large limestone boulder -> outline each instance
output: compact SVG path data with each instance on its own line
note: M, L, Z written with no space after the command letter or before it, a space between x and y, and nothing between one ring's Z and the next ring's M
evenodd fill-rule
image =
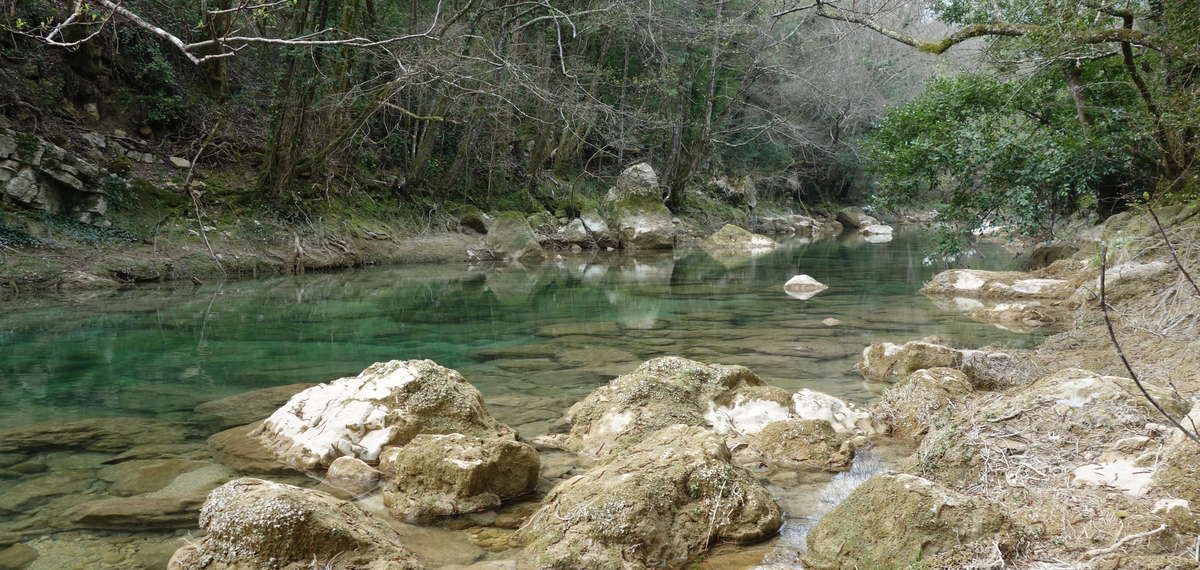
M924 340L916 340L899 345L887 342L872 344L865 348L855 368L866 380L874 382L894 382L905 378L917 370L932 368L952 368L964 371L976 388L987 389L1013 383L1018 380L1016 372L1020 367L1015 358L1007 353L981 350L957 349Z
M616 181L616 190L618 198L624 198L630 196L641 196L661 200L661 192L658 179L655 170L647 163L643 162L627 167L618 177Z
M794 234L798 236L807 237L813 236L823 224L819 221L811 217L799 214L791 214L776 216L764 216L756 219L753 226L756 231L775 234Z
M145 418L98 418L61 422L47 422L0 429L0 452L28 452L53 449L74 449L98 452L123 452L139 445L180 443L186 436L186 430L178 424L161 420Z
M675 231L671 213L659 198L635 194L618 199L613 206L614 220L621 247L630 250L661 249L673 248Z
M519 261L525 259L541 259L545 257L545 252L539 243L536 234L525 217L518 212L507 211L499 213L489 227L485 240L486 245L490 248L497 258L512 261Z
M898 568L907 567L935 554L961 548L976 541L994 542L1003 552L1013 548L1012 523L1000 510L982 500L964 495L926 479L906 474L884 473L872 477L856 489L840 504L818 522L807 537L808 552L803 555L804 567L814 570L853 568Z
M745 445L734 445L733 462L738 465L751 466L768 472L768 476L780 472L840 472L849 470L854 456L854 446L849 434L836 432L828 421L816 419L788 419L769 423L756 433L744 437Z
M337 457L352 456L369 463L376 462L384 447L402 445L423 433L437 434L454 433L493 437L512 437L512 430L494 420L486 410L480 393L457 372L427 360L377 362L357 376L338 379L300 392L249 434L274 452L281 461L302 470L325 468Z
M931 295L1005 299L1050 299L1065 300L1075 292L1077 284L1071 280L1042 278L1034 277L1027 273L991 271L964 269L955 269L939 273L920 290L921 294Z
M837 211L835 219L848 229L857 229L879 224L877 219L868 215L860 207L846 207Z
M969 379L964 373L956 369L939 367L915 371L897 385L886 391L881 401L875 405L875 416L887 423L895 436L909 438L919 438L927 432L943 413L947 413L956 402L960 402L974 391Z
M662 357L645 362L632 372L616 378L570 408L565 417L572 427L562 444L566 448L588 456L603 457L617 453L639 442L650 434L673 424L683 424L701 426L710 423L704 416L721 396L733 399L733 392L745 387L766 386L763 381L747 368L739 366L711 365L677 357Z
M595 208L586 208L580 212L579 220L582 222L584 228L588 233L593 243L600 247L615 247L618 243L618 239L604 219Z
M791 277L784 285L784 289L785 293L794 298L805 300L809 299L828 288L828 286L807 275L802 274Z
M660 430L619 456L555 487L518 533L518 538L527 544L522 554L524 564L538 568L681 568L715 542L743 542L761 539L775 533L781 525L781 510L766 490L746 472L730 463L730 454L721 437L701 427L677 425Z
M461 434L419 435L402 447L391 447L384 452L380 462L380 470L386 475L383 496L385 505L393 516L411 522L427 522L436 517L481 511L499 506L503 500L527 494L537 485L540 467L538 453L530 446L510 439L469 437Z
M703 241L700 246L711 253L724 254L734 253L739 254L757 255L768 252L777 247L778 243L768 237L750 232L736 225L726 224Z
M202 539L178 550L167 566L171 570L283 568L374 569L402 570L422 568L415 555L404 546L394 530L353 503L340 500L324 492L251 478L242 478L223 485L211 493L200 512L199 524L207 533Z
M590 245L591 237L581 219L576 218L567 223L561 230L561 236L564 241L569 244L574 244L582 246Z

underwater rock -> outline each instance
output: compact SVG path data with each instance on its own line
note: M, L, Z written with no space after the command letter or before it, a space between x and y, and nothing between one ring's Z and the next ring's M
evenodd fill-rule
M146 418L96 418L63 422L47 422L0 429L0 452L25 452L52 449L75 449L100 452L121 452L138 445L177 443L185 438L185 429L176 423Z
M266 418L298 393L316 385L312 383L297 383L256 390L208 401L196 406L195 411L218 419L219 429L227 429L231 427L252 423Z
M369 463L376 462L384 447L403 445L419 434L461 433L469 435L513 437L513 431L494 420L486 410L480 393L457 372L426 359L375 363L355 377L346 377L313 387L298 394L249 434L274 451L279 460L300 470L325 468L337 457L351 456Z
M790 297L806 300L827 289L828 286L807 275L794 275L784 285L784 290Z
M211 436L207 442L214 460L238 472L257 474L287 474L295 472L295 468L280 461L275 452L259 439L250 435L261 427L263 421L228 429Z
M402 447L391 447L385 450L380 460L380 470L385 474L383 496L385 505L393 516L409 522L426 522L436 517L475 512L499 506L502 500L526 494L536 486L540 469L538 453L530 446L510 439L469 437L461 434L419 435Z
M903 567L938 553L960 548L965 544L980 540L995 541L1002 552L1013 548L1012 523L1002 512L986 501L961 494L934 482L908 474L884 473L872 477L856 489L840 504L818 522L807 537L808 552L801 557L805 567L814 570L850 568L878 568Z
M675 229L670 210L657 198L641 195L631 195L618 199L613 206L613 219L622 249L629 250L668 249L674 246Z
M519 261L525 259L541 259L545 257L545 253L538 241L537 236L525 217L518 212L500 212L489 226L485 242L497 257L511 261Z
M518 533L518 539L526 543L521 562L537 568L681 568L715 541L745 542L762 539L776 532L781 524L781 511L768 492L746 471L731 464L729 451L719 435L700 427L679 425L664 428L610 461L557 485L546 497L542 506Z
M206 569L210 570L291 567L317 567L335 570L362 568L401 570L422 568L415 555L402 544L396 532L355 504L340 500L324 492L251 478L242 478L219 487L208 496L200 513L199 524L207 533L203 538L176 551L167 568L174 570Z

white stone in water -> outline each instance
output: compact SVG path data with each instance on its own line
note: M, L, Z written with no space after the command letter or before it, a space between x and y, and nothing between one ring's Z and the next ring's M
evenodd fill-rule
M750 399L739 393L734 399L731 405L718 407L709 401L708 409L704 417L717 433L724 434L732 432L742 434L749 434L758 433L770 423L788 419L792 416L791 410L775 401L759 399Z
M801 419L815 419L828 421L835 431L840 433L851 432L861 432L869 435L878 433L882 433L882 429L868 412L856 408L853 404L827 394L807 389L803 389L792 396L794 413Z
M958 310L965 312L977 309L981 309L985 308L985 304L976 299L965 297L957 297L953 298L954 307Z
M882 224L875 224L864 227L860 231L864 234L885 234L889 235L894 233L894 229L890 226Z
M959 271L954 286L958 290L977 290L981 288L986 284L986 280L980 277L974 273L969 271Z
M862 237L868 243L887 243L893 241L893 234L889 233L876 233L872 234L867 234Z
M1143 496L1152 481L1155 470L1149 467L1138 466L1136 460L1126 459L1109 462L1084 465L1075 469L1073 473L1074 480L1081 483L1116 488L1132 496Z
M784 286L784 290L788 295L799 299L806 300L829 287L807 275L802 274L794 276L787 281Z

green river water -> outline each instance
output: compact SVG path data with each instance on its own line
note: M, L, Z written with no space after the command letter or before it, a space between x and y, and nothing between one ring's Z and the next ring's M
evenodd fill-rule
M974 322L917 294L921 285L945 266L924 263L930 241L926 233L901 231L891 243L871 244L854 235L814 242L794 241L762 257L718 260L698 250L632 257L613 254L563 256L532 267L470 267L464 264L369 269L193 287L186 284L20 299L0 306L0 427L105 416L153 417L188 423L200 437L220 429L193 409L208 400L275 385L324 381L357 373L377 360L428 358L459 371L484 394L492 413L527 437L544 433L565 408L608 380L655 356L677 355L708 362L747 365L768 382L789 389L812 388L858 402L870 402L876 395L851 368L863 348L870 343L936 335L956 346L1030 347L1040 339ZM789 276L808 273L831 288L807 300L792 299L781 288ZM1011 255L998 248L983 249L969 266L992 269L1008 267ZM37 475L18 480L0 480L0 491L31 482Z

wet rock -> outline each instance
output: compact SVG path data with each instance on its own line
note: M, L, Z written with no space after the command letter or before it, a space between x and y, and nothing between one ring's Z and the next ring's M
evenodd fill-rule
M518 533L518 539L528 544L521 555L532 568L679 568L715 543L755 541L775 533L781 524L781 511L769 494L745 471L730 464L730 453L719 436L701 427L677 425L659 431L611 461L561 483L548 494L541 507Z
M115 464L127 461L158 459L199 459L207 454L203 451L205 446L190 443L186 444L153 444L137 446L101 462L105 464Z
M34 562L39 556L38 552L29 546L24 544L16 544L0 551L0 570L20 570L25 568Z
M512 431L494 420L486 410L479 391L455 371L438 365L429 359L376 363L355 377L347 377L313 387L298 394L249 434L274 452L282 462L302 470L327 467L336 457L349 456L371 463L377 461L383 447L405 444L418 434L462 433L469 435L513 437Z
M765 253L779 246L775 241L768 237L750 232L736 225L726 224L722 228L705 239L701 244L703 248L711 253L715 252L719 254L738 253L753 255Z
M894 228L891 226L883 224L873 224L861 228L860 231L864 236L891 236L894 232Z
M836 432L827 421L791 419L768 423L761 431L744 437L745 446L734 445L733 460L736 465L762 467L769 471L808 472L814 471L839 472L849 470L854 453L854 448L848 435Z
M186 433L181 425L165 421L145 418L98 418L64 422L48 422L0 429L0 452L26 452L53 449L74 449L103 452L121 452L139 445L163 443L177 443L184 439Z
M73 472L53 473L24 479L16 485L5 490L0 496L0 513L10 516L24 514L46 503L57 496L84 493L94 481L94 472L84 471Z
M866 380L874 382L895 382L918 370L932 368L952 368L964 371L975 388L988 389L1014 383L1020 379L1019 366L1015 358L1006 353L977 350L956 349L933 342L919 340L907 342L901 345L886 342L873 344L865 348L855 368Z
M525 217L518 212L507 211L499 213L489 227L485 242L498 258L513 261L545 258L545 253L538 241L537 236Z
M847 207L839 210L836 214L836 220L842 224L847 228L854 229L867 227L872 225L876 225L879 223L877 219L868 215L860 207Z
M401 541L396 532L355 504L343 501L323 492L250 478L242 478L223 485L210 494L200 513L199 524L208 534L196 543L178 549L167 567L174 570L205 568L211 570L223 569L279 567L295 564L311 565L332 570L359 568L415 569L423 567Z
M257 438L250 435L262 426L262 421L225 430L210 437L207 442L214 460L238 472L256 474L289 474L295 472L295 468L280 461L274 450Z
M675 230L670 210L657 198L640 195L630 195L616 201L613 206L615 227L622 249L634 250L668 249L674 246Z
M325 482L332 486L357 495L368 493L377 487L382 476L382 472L353 457L344 456L336 459L331 463L325 477Z
M853 404L824 393L807 389L803 389L792 395L792 404L795 416L800 419L813 419L826 421L837 433L850 433L862 435L875 435L883 432L883 425L866 410L859 409Z
M885 473L870 478L855 490L840 504L818 522L807 537L808 552L801 557L805 567L815 570L830 569L904 567L938 553L953 550L975 541L995 541L1002 552L1012 549L1011 521L995 507L982 500L961 494L929 480L907 474Z
M920 292L927 295L943 295L1001 299L1067 299L1076 291L1076 284L1070 280L1038 278L1025 273L959 269L945 271L938 274L922 288Z
M766 384L744 366L709 365L677 357L662 357L645 362L634 371L616 378L570 408L565 416L572 428L563 443L567 448L585 455L599 457L616 453L640 441L651 433L674 424L706 425L705 413L719 396L726 395L732 398L732 392L740 388Z
M661 199L661 192L656 172L648 163L642 162L628 167L618 175L616 182L616 190L618 199L633 196L651 197L657 200Z
M298 383L255 390L206 402L195 407L196 413L212 416L218 420L219 430L255 422L266 418L286 403L296 394L316 385L311 383Z
M385 504L392 515L409 522L426 522L436 517L480 511L499 506L502 500L526 494L536 485L540 468L537 452L528 445L507 439L470 437L459 434L443 435L419 435L402 447L387 448L381 459L380 470L386 474L383 495Z
M784 290L790 297L806 300L829 288L810 276L801 274L791 277L784 285Z
M882 399L875 407L875 415L887 423L893 435L906 438L918 438L924 435L938 419L938 415L948 410L951 405L974 391L968 377L961 371L950 368L935 367L915 371L897 385L887 390Z

